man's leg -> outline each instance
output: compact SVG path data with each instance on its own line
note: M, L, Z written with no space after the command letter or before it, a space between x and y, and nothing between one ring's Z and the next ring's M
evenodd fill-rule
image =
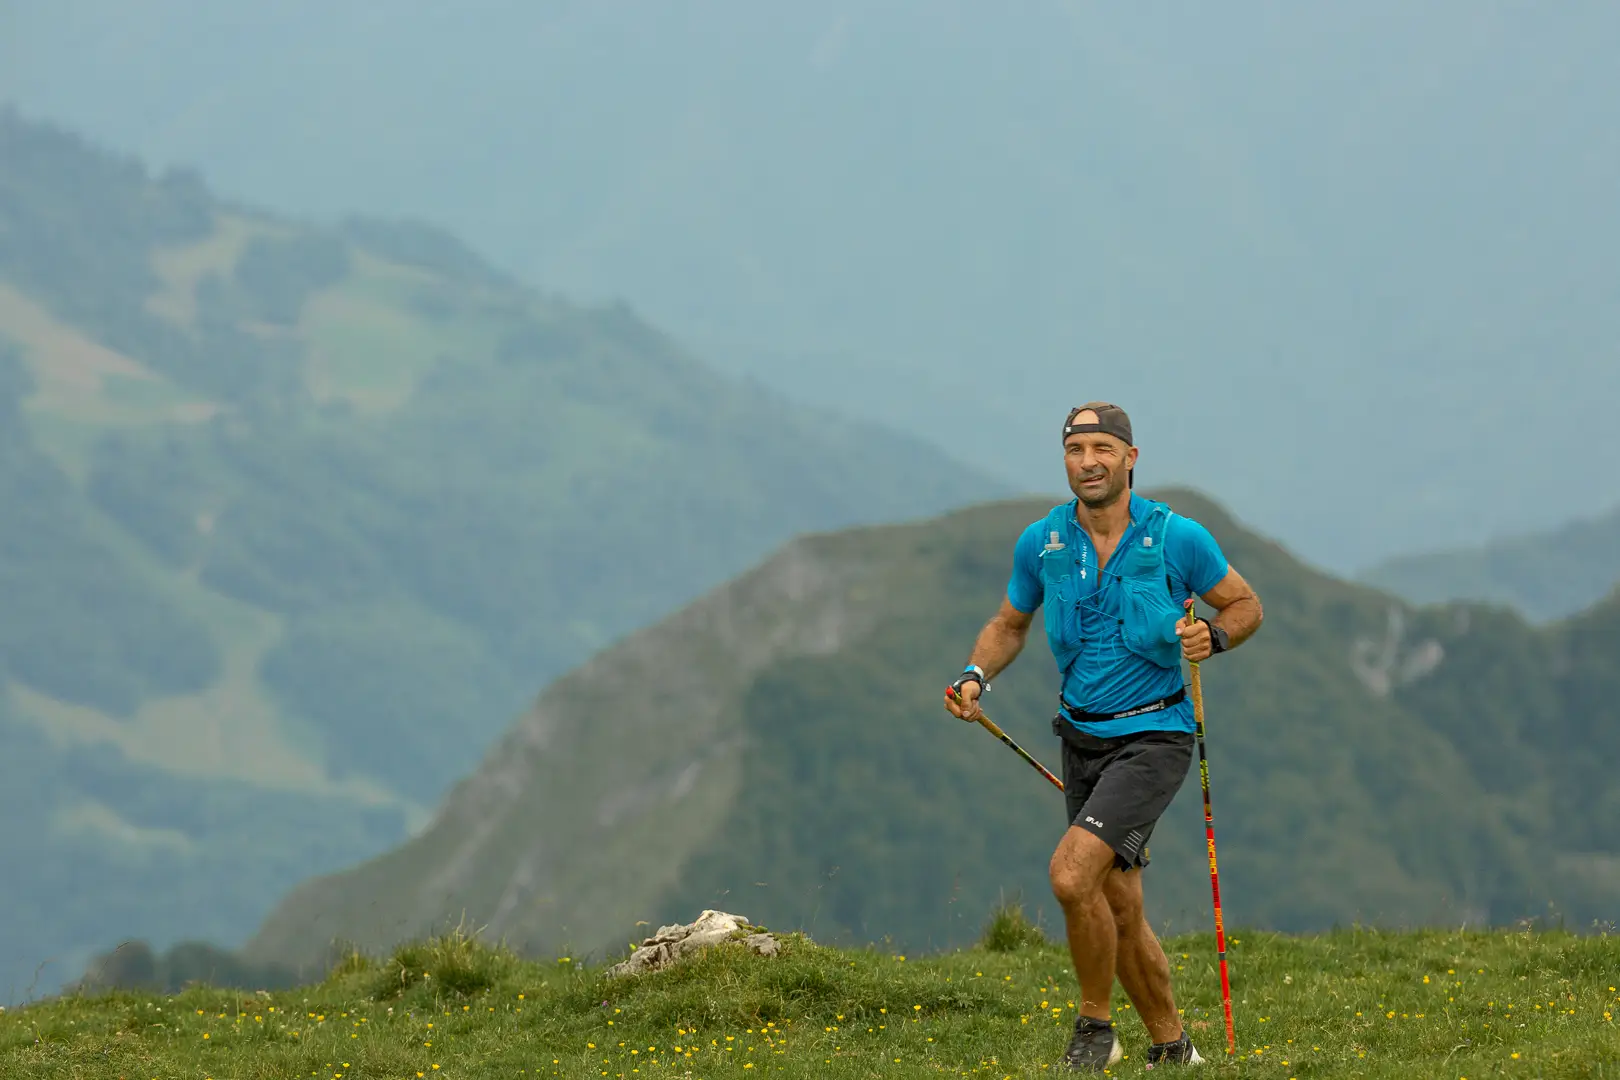
M1081 989L1080 1014L1104 1021L1110 1017L1110 1000L1115 974L1118 929L1103 887L1114 867L1115 852L1102 839L1083 829L1070 826L1053 854L1049 869L1052 891L1063 911L1071 955Z
M1144 915L1141 870L1122 871L1113 867L1104 880L1103 891L1111 916L1117 942L1116 963L1118 977L1155 1043L1171 1042L1182 1037L1182 1023L1174 1002L1168 960Z

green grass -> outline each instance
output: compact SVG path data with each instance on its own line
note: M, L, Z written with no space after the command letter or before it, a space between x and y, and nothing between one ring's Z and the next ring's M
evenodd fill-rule
M442 280L429 273L388 263L363 253L354 254L355 269L348 278L310 298L300 321L300 332L312 348L305 367L310 389L320 401L342 399L364 412L387 413L399 408L409 397L421 377L443 356L460 361L490 355L509 328L502 320L482 315L452 314L440 319L427 318L412 308L412 296Z
M779 957L761 959L738 945L722 946L671 970L619 981L577 957L526 960L458 933L403 947L384 960L352 954L320 985L274 994L195 988L170 998L124 993L64 997L0 1016L0 1074L34 1077L339 1078L718 1077L1039 1076L1050 1072L1071 1027L1077 991L1064 951L1020 933L1018 945L992 918L983 947L932 957L831 949L790 934ZM1239 931L1229 940L1238 1054L1226 1060L1212 942L1207 934L1165 941L1186 1023L1217 1074L1257 1077L1620 1077L1620 938L1551 931L1386 933L1352 929L1308 938ZM1116 1015L1128 1055L1113 1074L1138 1074L1147 1038L1126 1002L1116 997Z

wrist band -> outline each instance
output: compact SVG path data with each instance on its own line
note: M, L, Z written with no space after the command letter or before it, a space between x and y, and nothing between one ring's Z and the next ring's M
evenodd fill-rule
M1214 625L1212 621L1207 618L1199 617L1199 621L1205 624L1210 633L1212 655L1227 651L1230 647L1229 636L1225 630Z

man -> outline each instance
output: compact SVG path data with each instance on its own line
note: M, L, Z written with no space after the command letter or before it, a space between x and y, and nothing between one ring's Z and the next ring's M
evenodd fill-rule
M1110 403L1092 402L1070 411L1063 427L1063 456L1073 499L1027 527L1017 541L1006 599L978 636L968 667L946 695L946 709L967 722L978 720L980 696L1021 651L1036 608L1044 605L1047 636L1061 672L1060 708L1052 727L1062 738L1062 769L1069 826L1050 861L1050 883L1063 912L1082 1002L1063 1064L1073 1069L1102 1071L1124 1056L1110 1018L1110 997L1116 974L1151 1035L1147 1066L1202 1062L1182 1026L1171 990L1167 958L1144 916L1141 869L1149 863L1147 844L1155 823L1184 781L1193 756L1195 721L1183 684L1181 660L1201 661L1234 648L1253 634L1263 619L1259 600L1204 527L1132 491L1137 454L1127 413ZM1185 603L1195 593L1217 611L1213 618L1188 623Z

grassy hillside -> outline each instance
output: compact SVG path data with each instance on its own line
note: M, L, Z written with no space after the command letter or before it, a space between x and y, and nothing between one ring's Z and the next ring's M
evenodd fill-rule
M450 795L425 833L383 857L302 886L283 901L248 946L249 958L316 965L333 939L379 949L465 916L519 948L593 951L622 946L627 925L668 922L683 911L721 906L831 942L892 941L898 948L940 948L973 940L976 918L1004 891L1021 894L1051 922L1045 862L1065 826L1061 798L993 738L944 714L939 695L1003 592L1013 539L1047 504L1016 500L917 523L801 538L746 575L560 678ZM1540 631L1501 610L1461 605L1414 610L1372 590L1315 573L1193 492L1169 491L1170 505L1206 523L1266 603L1264 631L1239 651L1204 665L1211 768L1224 897L1232 920L1294 932L1352 924L1492 926L1549 914L1579 926L1620 917L1620 848L1612 829L1614 793L1601 765L1620 755L1611 657L1620 646L1620 595L1577 621ZM1154 836L1149 909L1171 929L1203 927L1209 899L1197 781L1191 779ZM1055 669L1039 634L987 699L991 715L1025 746L1054 765Z
M131 934L162 944L195 932L226 943L244 935L274 896L310 874L347 865L403 837L542 684L610 642L726 579L799 531L926 514L996 488L918 444L788 403L712 371L623 306L586 308L516 286L450 237L423 226L366 219L320 229L219 200L192 174L161 173L0 109L0 610L0 745L13 824L0 856L43 867L19 886L0 943L0 993L22 990L41 961L54 973ZM155 882L186 883L186 901Z
M1361 581L1387 589L1417 604L1472 600L1510 605L1536 622L1567 617L1588 607L1620 583L1620 510L1619 506L1608 513L1580 519L1553 530L1491 541L1473 548L1416 554L1386 561L1358 575Z
M199 986L172 997L139 992L64 998L0 1016L0 1065L40 1079L87 1075L379 1078L640 1077L1027 1077L1049 1075L1073 1024L1077 991L1065 951L1035 938L1001 949L983 945L925 958L866 948L839 950L790 936L776 958L758 958L739 945L721 946L670 970L617 981L570 955L529 962L458 936L406 946L390 954L356 955L324 983L272 993L232 993ZM1553 932L1437 932L1390 934L1358 929L1305 938L1238 930L1228 939L1237 1052L1228 1059L1210 934L1182 934L1164 940L1187 1029L1218 1074L1261 1078L1614 1077L1617 1069L1620 939ZM1114 1074L1136 1074L1147 1044L1142 1026L1117 988L1113 1014L1127 1055Z

